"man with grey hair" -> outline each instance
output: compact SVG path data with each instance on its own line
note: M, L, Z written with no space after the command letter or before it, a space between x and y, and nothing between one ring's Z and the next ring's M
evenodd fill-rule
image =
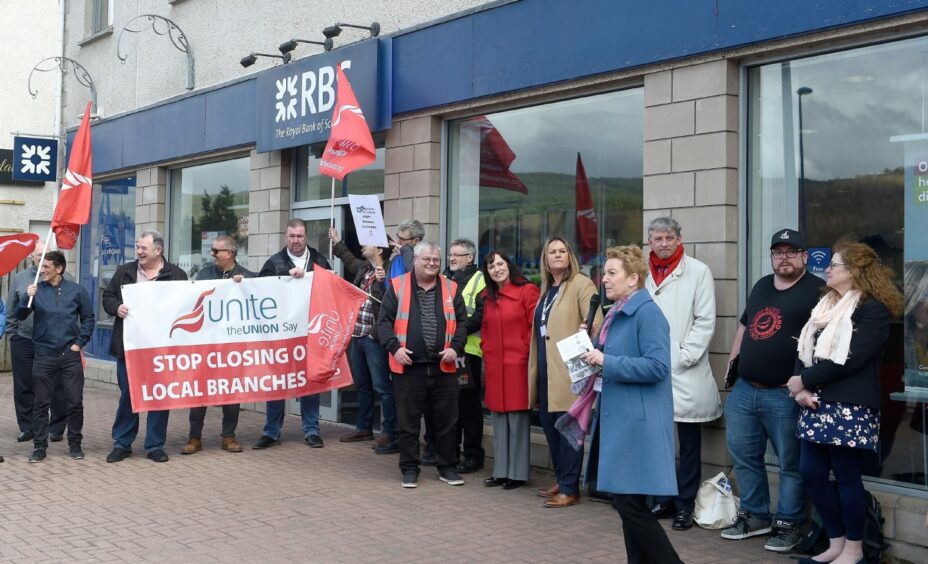
M399 466L401 470L403 488L416 488L419 473L420 451L419 437L421 420L427 406L433 415L439 476L442 481L455 486L464 484L452 464L455 451L459 385L457 375L457 358L465 353L467 315L463 300L457 292L457 284L439 273L441 263L440 248L432 242L421 242L414 246L414 270L392 280L384 295L378 319L378 338L389 354L389 365L394 380L400 454Z
M677 531L692 528L696 496L701 480L701 423L716 420L722 413L719 392L709 364L709 344L713 336L716 313L713 277L707 265L685 254L680 224L671 217L658 217L648 225L649 271L646 286L670 324L671 373L674 399L674 417L676 424L680 455L677 477L678 494L676 498L658 499L653 512L660 517L674 515L672 527Z
M425 233L423 224L419 221L415 219L410 219L402 222L398 225L396 237L390 243L393 248L394 254L390 261L390 266L387 270L388 279L413 271L413 262L414 257L413 248L424 239Z
M123 324L130 311L123 301L123 286L138 283L153 283L163 281L187 280L187 274L177 266L168 262L163 256L164 244L163 236L156 230L142 232L135 244L137 260L124 264L117 269L102 296L102 304L105 311L114 318L110 348L110 353L117 358L117 379L120 391L120 396L112 431L114 446L107 458L108 463L120 462L132 454L131 446L138 433L139 415L132 411L123 340ZM146 427L145 448L148 458L156 462L166 462L169 458L163 448L165 443L169 411L148 411Z
M254 278L256 274L241 266L237 261L238 246L236 240L226 233L215 238L210 249L214 262L199 270L196 281L232 279L236 282L240 282L245 278ZM222 444L221 449L228 452L235 453L242 452L242 447L235 439L235 433L239 419L240 404L227 404L222 406L222 425L221 430ZM202 450L202 432L208 407L202 406L189 409L190 432L187 444L179 451L184 455L193 454Z

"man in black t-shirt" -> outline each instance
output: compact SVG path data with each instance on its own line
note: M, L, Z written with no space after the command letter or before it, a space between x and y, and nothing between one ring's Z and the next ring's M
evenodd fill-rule
M773 273L760 279L753 287L731 348L730 360L737 358L738 379L725 405L727 447L731 455L741 494L741 507L735 524L721 533L724 539L741 539L773 532L763 548L784 553L794 548L801 538L799 526L803 518L805 505L799 469L799 440L796 436L798 405L789 395L785 382L794 374L798 338L820 296L824 281L806 271L808 255L804 238L798 231L783 229L775 233L771 242L771 262ZM769 488L764 458L768 438L778 456L780 471L779 499L776 513L771 521Z

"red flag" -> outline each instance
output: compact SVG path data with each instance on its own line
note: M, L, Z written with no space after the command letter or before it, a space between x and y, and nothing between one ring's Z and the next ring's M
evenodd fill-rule
M527 194L527 188L515 173L511 171L510 167L516 156L497 128L491 123L487 117L483 116L472 122L479 125L480 129L480 185L499 188Z
M336 106L333 112L330 136L321 159L319 169L321 174L341 180L349 173L375 161L375 146L367 123L351 87L340 65L337 70Z
M579 152L576 163L576 181L575 195L576 217L576 235L578 243L578 249L581 256L586 257L596 256L599 252L599 244L598 227L588 180Z
M92 157L90 123L91 103L88 102L79 128L74 138L73 145L70 152L68 165L52 220L51 226L55 234L57 246L62 249L71 249L75 245L80 226L89 222L91 207L92 185Z
M367 294L330 271L320 268L314 268L309 313L309 321L306 358L309 387L314 394L349 385L353 382L345 353L348 348L359 310L367 298Z
M30 233L19 234L0 237L0 277L14 270L19 263L31 254L34 249L39 238L38 235Z

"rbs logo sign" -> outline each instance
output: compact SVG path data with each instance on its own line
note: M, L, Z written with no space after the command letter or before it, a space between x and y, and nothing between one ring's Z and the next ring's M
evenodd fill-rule
M382 84L378 67L380 44L390 39L373 39L333 51L311 56L261 72L257 79L257 151L262 152L327 141L331 129L333 109L336 101L337 83L336 65L340 65L348 77L369 124L374 131L389 127L390 116L381 116L379 96L381 92L389 92L390 84Z

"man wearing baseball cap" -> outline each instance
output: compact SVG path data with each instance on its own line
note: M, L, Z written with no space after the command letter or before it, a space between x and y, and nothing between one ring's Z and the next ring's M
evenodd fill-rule
M770 534L764 549L786 553L797 545L802 535L798 527L803 519L805 503L799 469L799 441L796 435L798 408L784 386L793 373L797 352L797 339L819 298L824 281L806 271L808 255L804 236L796 230L785 228L775 232L771 238L770 255L773 273L760 279L752 289L731 348L729 362L734 362L738 377L725 405L727 444L740 485L741 507L735 524L721 533L722 538L734 540ZM776 512L771 516L769 491L764 456L768 439L777 455L780 469L779 497Z

